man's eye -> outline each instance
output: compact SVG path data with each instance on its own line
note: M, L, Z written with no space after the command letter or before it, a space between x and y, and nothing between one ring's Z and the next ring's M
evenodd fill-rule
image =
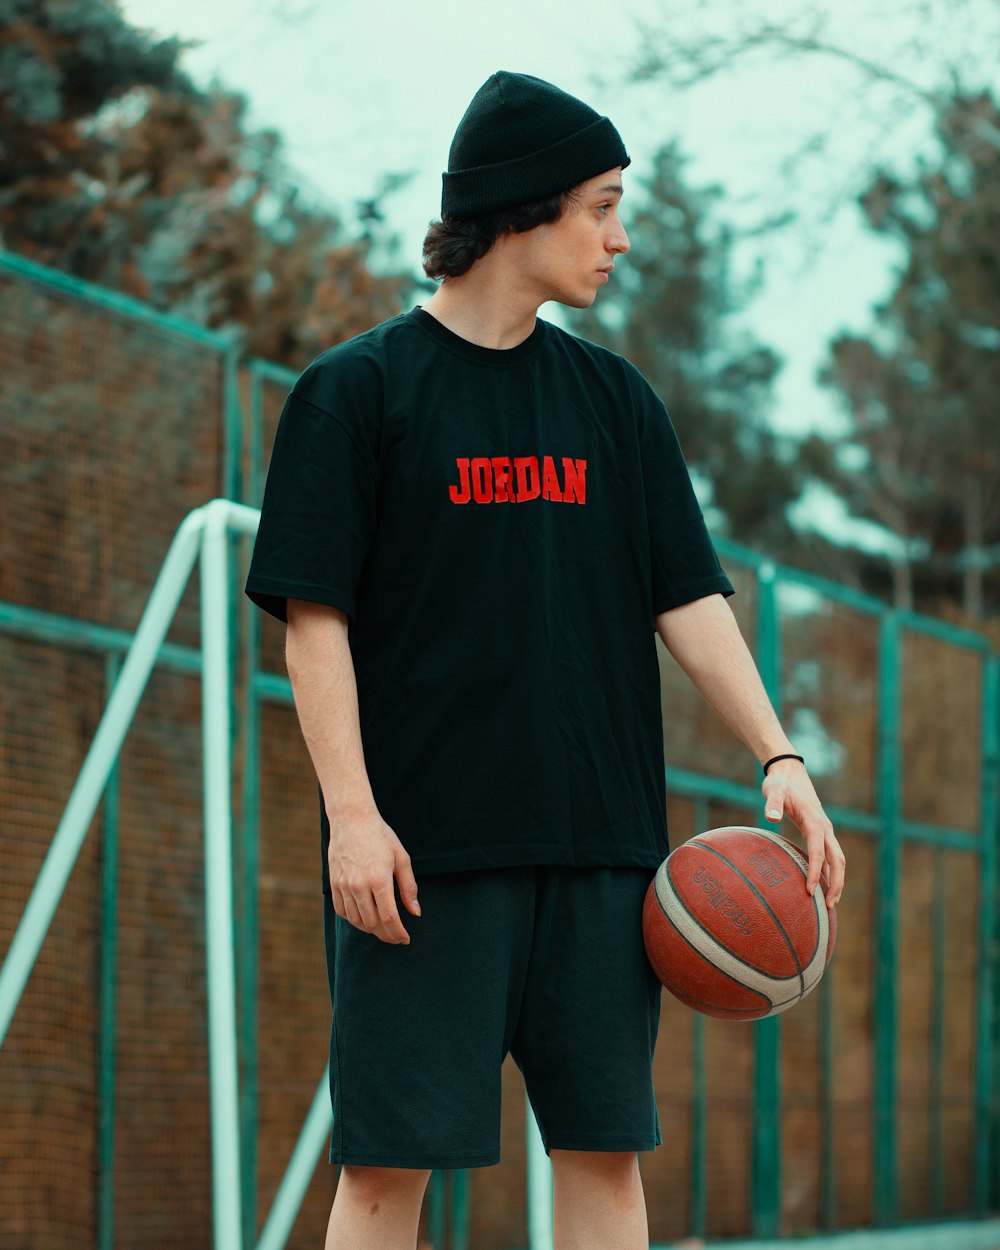
M611 207L609 203L605 203L598 206L598 211L604 213Z

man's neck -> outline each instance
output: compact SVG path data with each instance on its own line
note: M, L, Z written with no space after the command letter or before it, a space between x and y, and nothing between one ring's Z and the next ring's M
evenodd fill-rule
M466 274L457 278L445 279L430 300L423 306L425 311L454 333L467 341L486 348L505 350L515 347L528 338L534 329L539 304L501 261L501 257L487 254Z

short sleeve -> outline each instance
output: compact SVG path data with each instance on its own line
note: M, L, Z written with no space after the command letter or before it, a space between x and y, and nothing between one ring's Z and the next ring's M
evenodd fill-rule
M693 488L674 427L664 406L648 385L642 380L640 432L640 446L651 558L652 611L655 615L712 594L733 595L734 588L721 566Z
M277 430L266 482L261 517L245 590L252 602L285 622L288 597L326 604L355 617L357 587L375 530L381 397L380 381L368 361L337 357L335 348L305 370L286 399Z

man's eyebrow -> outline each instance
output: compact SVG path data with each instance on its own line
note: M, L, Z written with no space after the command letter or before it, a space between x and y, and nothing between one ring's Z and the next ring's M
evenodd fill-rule
M623 193L623 186L619 183L605 185L599 188L597 188L596 193L602 194L607 193L615 193L622 197Z

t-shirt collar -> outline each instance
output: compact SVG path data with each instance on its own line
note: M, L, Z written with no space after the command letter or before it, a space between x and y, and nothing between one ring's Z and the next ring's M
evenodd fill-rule
M537 318L531 334L519 344L509 349L498 349L488 348L471 342L454 333L421 307L417 306L407 312L406 317L446 348L471 361L496 367L509 367L525 360L537 351L546 336L546 324L541 318Z

